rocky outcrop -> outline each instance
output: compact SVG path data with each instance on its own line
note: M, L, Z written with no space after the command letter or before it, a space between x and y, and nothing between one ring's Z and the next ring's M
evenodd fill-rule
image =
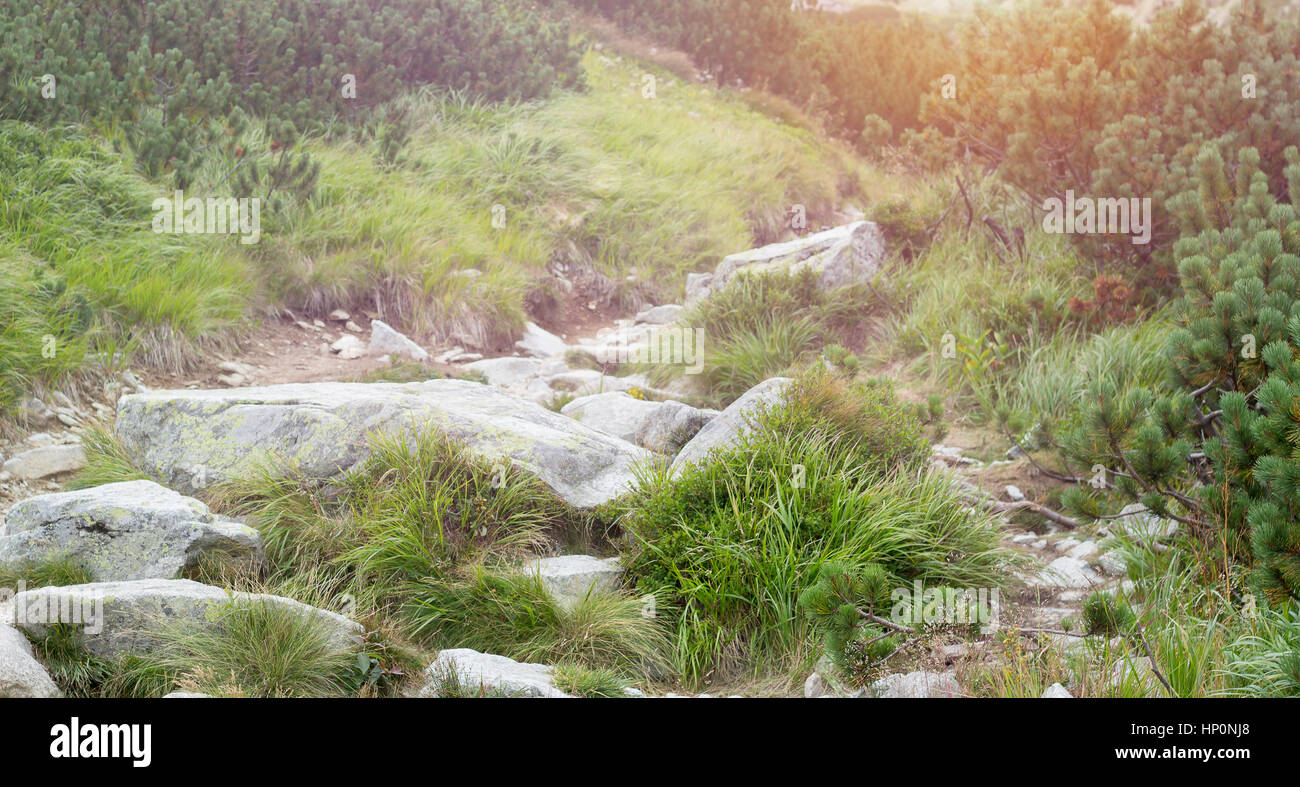
M719 415L719 411L694 408L676 401L658 402L638 399L624 392L610 392L585 396L572 400L561 409L561 413L580 421L586 425L658 453L674 455L696 435L704 426Z
M419 383L332 383L296 384L228 390L174 390L124 396L120 401L115 433L146 470L182 492L194 492L199 471L209 483L249 476L268 456L292 461L307 478L335 479L366 457L371 433L406 435L437 428L488 460L505 460L535 475L571 505L584 508L598 505L625 493L633 479L633 465L651 456L643 449L590 428L564 416L482 384L459 380L433 380Z
M776 272L789 273L811 270L817 274L819 285L827 290L862 281L869 281L879 270L885 254L885 242L879 227L873 222L859 221L793 240L774 244L729 255L721 261L712 274L694 274L687 277L687 305L723 289L735 276Z
M96 582L178 577L185 567L194 565L202 554L215 551L242 563L261 564L263 557L260 533L250 527L214 516L203 503L144 479L67 492L40 495L22 501L10 508L0 535L0 565L14 566L66 557L87 570Z
M529 561L524 567L525 572L538 575L544 588L565 608L572 608L594 591L613 593L617 591L623 571L618 558L603 559L587 555L567 555Z
M13 597L13 625L34 637L42 637L53 623L74 625L78 642L92 655L109 657L156 648L163 643L162 633L167 627L180 623L220 629L223 609L236 604L269 604L284 608L309 618L326 633L331 644L339 648L347 647L365 632L363 627L341 615L307 605L292 599L271 595L228 592L220 588L188 580L149 579L145 580L45 587L20 593Z
M571 696L554 687L551 666L518 662L502 656L483 653L468 648L444 649L426 671L429 681L419 692L421 697L440 697L447 683L455 683L461 692L473 695L544 698L566 698Z
M781 401L786 386L792 382L791 378L770 378L752 388L739 397L701 429L678 453L671 466L671 471L675 475L681 472L687 465L701 461L714 449L723 448L736 444L747 428L751 417L766 407Z

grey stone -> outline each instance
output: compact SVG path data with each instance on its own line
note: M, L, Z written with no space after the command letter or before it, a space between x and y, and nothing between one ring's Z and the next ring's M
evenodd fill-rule
M366 353L366 347L358 337L349 334L341 337L330 345L330 350L343 360L353 360L363 357Z
M1121 509L1120 516L1115 519L1111 526L1115 530L1146 541L1151 541L1163 537L1171 536L1177 531L1178 523L1170 519L1159 518L1149 513L1147 509L1139 503L1128 505Z
M309 618L325 632L332 647L347 648L365 633L362 626L336 613L312 607L292 599L271 595L230 592L220 588L184 579L148 579L143 580L46 587L19 593L13 599L14 626L35 637L43 636L51 624L60 623L75 626L77 640L92 655L109 657L156 648L163 644L162 629L179 622L219 630L223 609L230 605L263 603L286 608Z
M634 465L651 457L644 449L597 431L564 416L482 384L460 380L433 380L417 383L335 383L294 384L226 390L178 390L128 396L121 400L115 431L128 451L151 473L182 493L194 492L193 467L203 467L208 484L248 477L272 455L294 462L305 478L336 479L369 455L368 441L373 432L406 435L438 428L480 457L505 460L538 477L567 502L581 508L596 506L626 492L634 478Z
M443 649L425 672L430 681L419 691L421 697L437 697L443 680L452 676L465 689L492 695L503 694L514 697L551 698L565 698L570 696L554 687L552 667L540 664L523 663L498 655L482 653L468 648Z
M86 463L85 453L81 444L45 446L27 450L16 455L4 462L3 470L20 479L33 480L75 471L84 467Z
M729 255L721 261L707 282L696 281L693 292L691 282L688 278L688 302L721 290L736 276L778 272L797 273L808 268L818 274L819 287L831 289L862 281L869 281L879 271L886 250L883 235L876 223L861 221L833 228L801 238Z
M250 527L212 515L205 504L144 479L72 491L40 495L18 502L8 512L0 540L0 565L19 566L25 563L68 557L89 571L93 580L98 582L177 577L187 567L194 565L205 552L218 552L244 563L259 565L263 559L260 533Z
M748 390L703 427L678 453L671 466L672 475L677 475L688 465L703 460L711 451L735 445L749 426L750 419L765 407L770 406L782 400L785 388L793 380L779 377L769 379Z
M1042 587L1069 588L1086 588L1101 584L1103 579L1090 569L1084 561L1063 555L1051 562L1037 577L1036 585Z
M1047 688L1041 696L1041 698L1073 698L1073 696L1063 685L1058 682L1053 684Z
M568 347L563 340L532 322L528 322L525 326L524 337L515 343L516 348L539 358L545 358L563 355Z
M24 635L3 621L0 621L0 698L47 698L58 697L62 695L44 667L36 658L31 644Z
M545 589L565 608L573 608L593 591L612 593L617 592L623 570L617 557L603 559L587 555L568 555L528 561L524 568L525 572L538 574Z
M174 691L163 696L163 698L211 698L212 695L197 692L181 691Z
M878 680L871 684L870 691L871 696L881 698L955 698L961 696L961 688L954 677L946 673L938 673L922 671L916 671L904 674L892 674Z
M1019 502L1027 500L1024 494L1016 485L1006 485L1005 491L1009 499L1014 502Z
M572 400L561 409L561 413L576 419L588 426L659 453L674 455L697 434L704 426L719 415L718 411L699 409L674 401L658 402L638 399L626 393L610 392L585 396Z
M684 307L676 304L667 304L649 308L638 313L635 318L635 322L657 325L674 322L684 312Z
M368 353L373 356L383 355L402 356L415 361L422 362L429 357L428 353L416 343L380 320L371 320L371 335L368 347Z
M531 379L538 377L542 368L542 361L532 358L504 357L480 360L465 365L464 369L481 373L488 384L499 388L522 390Z

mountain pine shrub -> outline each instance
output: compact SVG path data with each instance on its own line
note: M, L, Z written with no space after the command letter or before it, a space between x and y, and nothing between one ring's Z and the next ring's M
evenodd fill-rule
M1068 457L1095 471L1124 496L1138 499L1155 514L1179 520L1218 551L1226 550L1252 565L1251 585L1272 605L1300 595L1300 330L1300 217L1294 205L1272 196L1259 152L1247 147L1238 154L1235 167L1227 168L1216 146L1208 143L1196 158L1197 187L1173 199L1186 235L1174 246L1183 293L1177 304L1177 325L1167 345L1168 383L1164 389L1124 388L1107 379L1089 387L1078 422L1060 435ZM1293 201L1300 193L1300 153L1293 147L1284 151L1286 187ZM1084 512L1099 512L1098 494L1085 486L1071 490L1066 500Z

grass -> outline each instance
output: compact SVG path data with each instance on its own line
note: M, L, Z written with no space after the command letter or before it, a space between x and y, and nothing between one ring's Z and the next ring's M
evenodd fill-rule
M618 698L626 696L627 683L615 672L607 669L591 669L571 663L558 664L554 670L553 681L556 687L568 694L582 698Z
M653 593L674 629L676 667L688 682L779 673L793 676L816 656L812 630L797 607L797 598L826 562L839 562L852 570L876 562L901 579L979 588L998 584L1004 565L993 520L966 507L943 477L916 474L926 451L918 423L884 391L851 386L823 372L799 380L783 404L757 416L739 445L711 454L710 461L689 467L674 481L662 470L648 474L622 522L631 545L627 564L640 592Z
M76 128L41 128L13 121L0 121L0 288L7 294L0 308L0 410L11 410L24 391L78 384L78 374L118 366L126 356L157 369L178 372L190 367L204 351L229 345L251 298L250 267L232 239L154 234L150 206L156 188L132 172L129 162L103 148L98 140Z
M257 249L276 301L318 316L336 306L374 305L386 319L408 330L475 347L509 346L528 314L545 319L565 295L549 264L559 259L587 298L634 311L642 300L676 300L687 272L712 266L721 255L778 237L791 204L804 204L813 218L824 217L859 190L857 163L835 146L755 112L738 99L660 72L658 96L646 100L639 92L645 65L592 52L582 60L588 89L529 104L491 104L430 89L398 100L386 110L414 119L399 166L384 164L373 141L323 137L309 148L322 165L318 197L286 219L278 236ZM462 275L470 267L482 275Z
M668 635L657 620L644 614L645 603L640 598L605 592L592 592L571 607L562 606L549 593L536 575L527 573L497 573L475 566L459 577L430 578L412 593L408 614L415 629L432 647L466 647L523 661L549 663L569 662L590 669L610 669L625 674L663 675L667 668Z
M161 484L162 480L143 472L136 460L107 425L98 422L87 425L81 436L87 464L66 483L67 489L83 489L111 483L139 480L150 480Z
M12 589L16 591L20 584L25 591L48 586L61 586L83 584L92 582L93 578L89 571L70 559L62 558L18 565L0 565L0 588Z

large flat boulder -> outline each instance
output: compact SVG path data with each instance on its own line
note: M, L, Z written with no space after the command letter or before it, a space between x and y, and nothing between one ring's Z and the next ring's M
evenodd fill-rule
M687 465L703 461L714 449L724 449L739 442L753 417L763 409L781 401L786 387L792 382L791 378L778 377L765 380L744 393L702 428L678 453L671 466L672 475L678 475Z
M822 288L831 289L862 281L869 281L879 270L885 255L885 241L879 228L874 222L858 221L807 236L729 255L720 262L711 275L688 277L687 299L690 304L722 289L736 276L776 272L797 273L807 269L814 271Z
M643 449L487 385L461 380L434 380L417 383L314 383L222 390L149 391L120 399L115 433L147 470L182 492L194 492L198 472L209 483L247 476L270 455L293 461L308 478L335 479L368 455L368 437L374 433L409 435L437 428L489 460L503 459L535 475L569 503L580 508L596 506L624 493L633 480L633 465L650 457Z
M561 409L561 413L598 430L659 453L674 455L695 436L706 424L719 415L719 411L695 408L673 400L661 402L639 399L623 392L609 392L585 396L572 400Z
M213 515L204 503L144 479L78 490L36 496L17 503L7 512L4 529L0 529L0 565L13 566L67 557L88 570L95 581L104 582L156 578L175 578L207 552L217 552L240 562L260 564L263 558L260 534L252 528Z
M216 628L221 626L222 609L230 605L262 603L284 607L309 618L326 632L334 645L345 648L365 632L362 626L339 614L310 606L289 598L263 594L233 593L220 588L188 580L149 579L144 580L45 587L20 593L13 597L13 621L5 621L35 637L42 637L51 625L58 623L76 626L76 639L93 655L109 657L152 649L163 644L162 631L178 622Z

